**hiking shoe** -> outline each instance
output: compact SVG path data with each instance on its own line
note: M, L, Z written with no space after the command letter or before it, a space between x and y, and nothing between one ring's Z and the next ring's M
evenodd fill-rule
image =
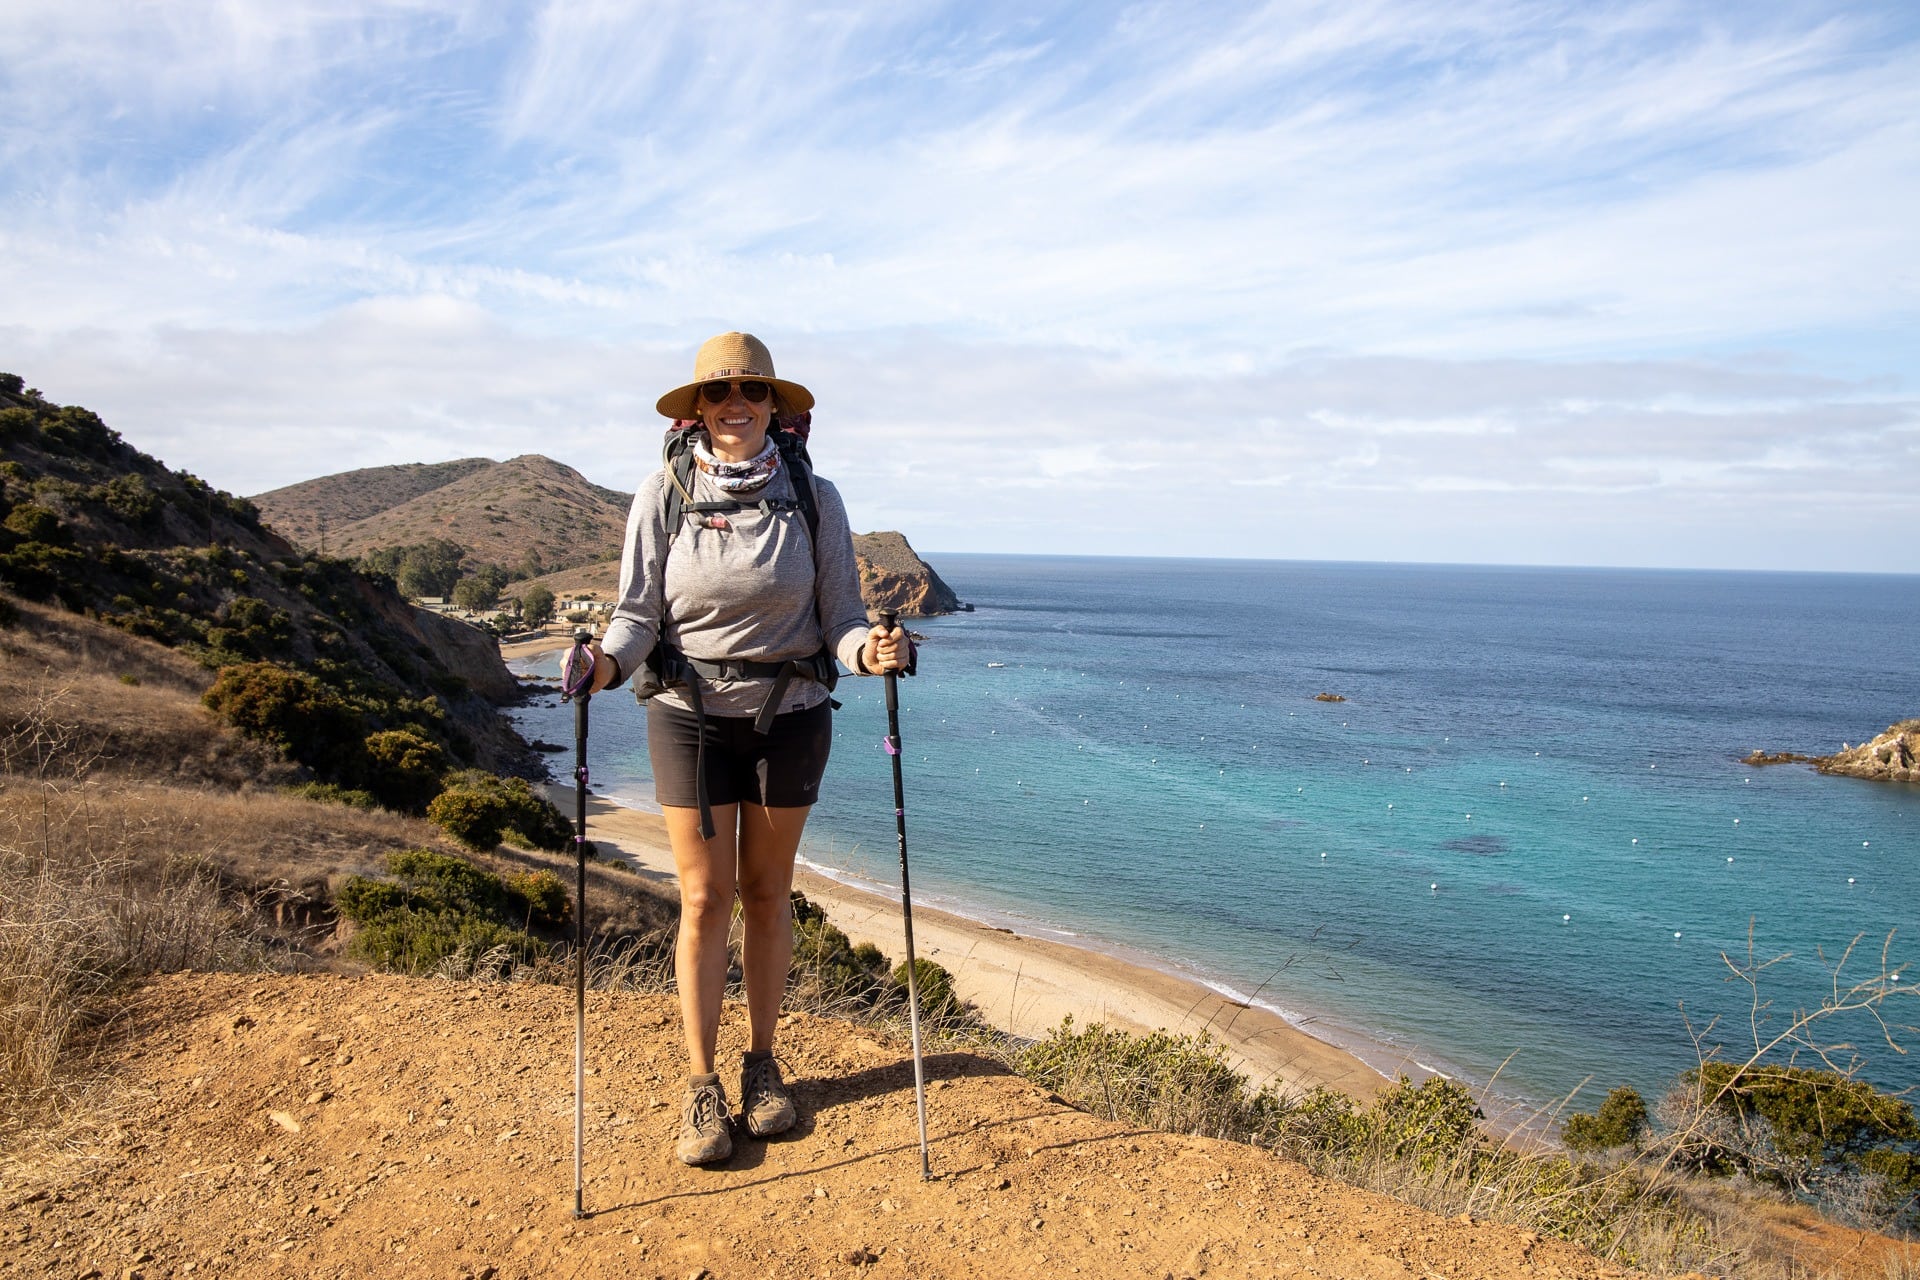
M748 1053L743 1061L741 1080L742 1113L747 1129L753 1136L764 1138L784 1132L796 1122L796 1110L792 1094L784 1082L771 1051L761 1053Z
M675 1147L676 1156L685 1164L697 1166L727 1160L732 1150L727 1102L717 1073L689 1077L683 1105L683 1123Z

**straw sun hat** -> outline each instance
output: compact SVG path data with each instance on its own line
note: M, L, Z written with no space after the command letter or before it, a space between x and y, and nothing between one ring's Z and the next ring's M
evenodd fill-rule
M672 419L695 419L698 415L699 389L705 383L718 380L759 380L772 385L783 411L795 413L811 410L815 399L803 385L777 378L769 351L759 339L747 333L727 332L709 339L700 348L696 357L693 380L661 396L656 405L659 414Z

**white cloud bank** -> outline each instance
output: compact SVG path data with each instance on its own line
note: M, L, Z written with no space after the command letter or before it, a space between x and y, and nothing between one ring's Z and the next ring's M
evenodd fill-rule
M868 12L781 6L558 4L474 20L461 5L238 2L220 7L25 5L0 40L0 363L60 399L89 404L145 449L240 493L375 463L544 451L615 487L633 486L658 449L653 397L682 378L699 339L726 326L753 328L822 400L815 454L866 527L896 527L936 549L1920 570L1913 539L1879 535L1920 515L1920 279L1920 28L1893 8L1347 4L1059 9L905 4Z

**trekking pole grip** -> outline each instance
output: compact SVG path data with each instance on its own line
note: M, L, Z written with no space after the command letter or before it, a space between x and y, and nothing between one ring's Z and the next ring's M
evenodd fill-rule
M890 713L898 712L897 670L889 669L883 673L885 678L886 704ZM895 610L879 610L880 625L889 633L896 628L898 615ZM894 732L897 746L897 726Z

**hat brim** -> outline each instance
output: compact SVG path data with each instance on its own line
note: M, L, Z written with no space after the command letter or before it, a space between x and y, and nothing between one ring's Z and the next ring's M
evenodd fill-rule
M716 380L739 381L762 381L771 386L779 400L779 409L791 413L810 411L815 403L812 393L801 384L773 377L754 376L723 379L704 378L678 387L662 396L657 402L656 409L661 415L671 419L685 420L698 418L699 389L707 382Z

